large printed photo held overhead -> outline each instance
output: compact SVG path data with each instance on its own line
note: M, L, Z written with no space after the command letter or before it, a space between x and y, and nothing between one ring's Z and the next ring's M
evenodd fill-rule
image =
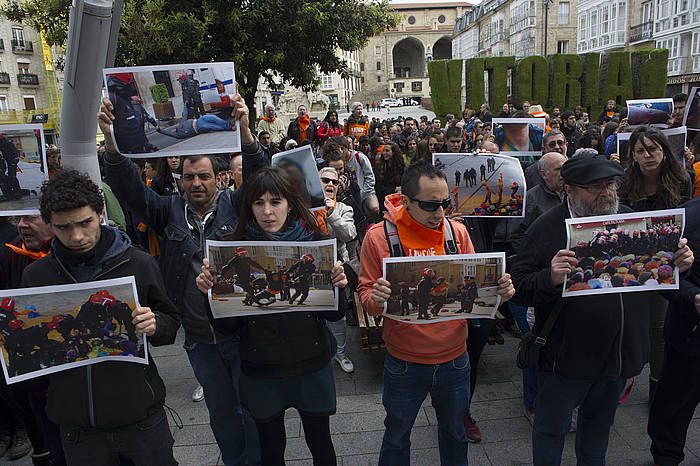
M118 151L126 156L136 158L176 156L241 152L239 123L232 118L232 97L236 92L234 64L226 62L147 66L104 69L103 75L108 96L114 107L113 112L112 137Z
M48 179L48 168L46 160L44 132L42 124L23 124L19 125L0 125L0 216L39 215L39 204L42 184Z

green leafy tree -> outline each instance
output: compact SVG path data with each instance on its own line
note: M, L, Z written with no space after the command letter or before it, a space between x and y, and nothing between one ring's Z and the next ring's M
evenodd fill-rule
M384 0L125 0L117 49L116 66L127 66L190 62L231 61L235 62L238 87L252 112L255 92L260 78L270 81L275 73L298 88L313 90L318 84L317 70L323 73L339 72L345 78L349 73L346 61L336 55L335 50L359 51L370 37L396 26L398 17ZM42 32L50 45L65 45L67 35L70 0L25 0L5 3L2 14L14 21L21 21Z

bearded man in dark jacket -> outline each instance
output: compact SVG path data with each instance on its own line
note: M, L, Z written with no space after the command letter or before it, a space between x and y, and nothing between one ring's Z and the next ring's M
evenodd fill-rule
M524 236L512 272L517 291L514 299L519 304L535 307L536 319L534 333L538 336L552 313L558 312L551 331L543 345L537 369L538 387L533 428L533 460L536 465L559 465L573 408L579 406L576 453L579 464L605 465L609 432L626 379L638 375L647 361L649 352L649 292L597 294L562 298L562 284L578 263L574 252L567 249L565 218L616 214L630 212L629 208L619 205L617 194L617 178L624 175L623 169L616 163L599 156L583 154L566 161L561 170L566 196L562 204L544 213L529 227ZM674 263L682 273L689 269L693 261L693 253L682 238L675 254Z

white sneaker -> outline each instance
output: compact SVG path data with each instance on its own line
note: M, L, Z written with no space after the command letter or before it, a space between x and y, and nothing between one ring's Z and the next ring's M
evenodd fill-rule
M193 402L200 402L205 399L204 398L204 391L203 387L200 385L193 391L191 398Z
M354 372L354 365L352 361L348 358L346 354L340 354L336 353L334 357L335 360L338 364L342 371L349 374Z

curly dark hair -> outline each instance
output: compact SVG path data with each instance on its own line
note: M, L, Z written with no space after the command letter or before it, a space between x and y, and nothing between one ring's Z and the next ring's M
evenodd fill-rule
M86 175L73 170L61 170L52 179L44 183L41 189L40 210L41 216L44 222L49 224L52 212L61 212L81 208L87 206L91 208L100 216L104 210L104 200L101 189Z
M663 150L664 156L660 166L660 170L658 182L658 190L653 196L649 196L644 190L645 180L638 163L633 162L628 169L620 190L624 197L624 201L633 208L637 204L647 202L654 197L654 205L658 208L674 208L690 198L690 179L677 157L673 152L667 137L658 129L654 127L639 126L631 135L628 143L629 157L633 161L633 151L638 141L643 143L648 140L659 145Z

